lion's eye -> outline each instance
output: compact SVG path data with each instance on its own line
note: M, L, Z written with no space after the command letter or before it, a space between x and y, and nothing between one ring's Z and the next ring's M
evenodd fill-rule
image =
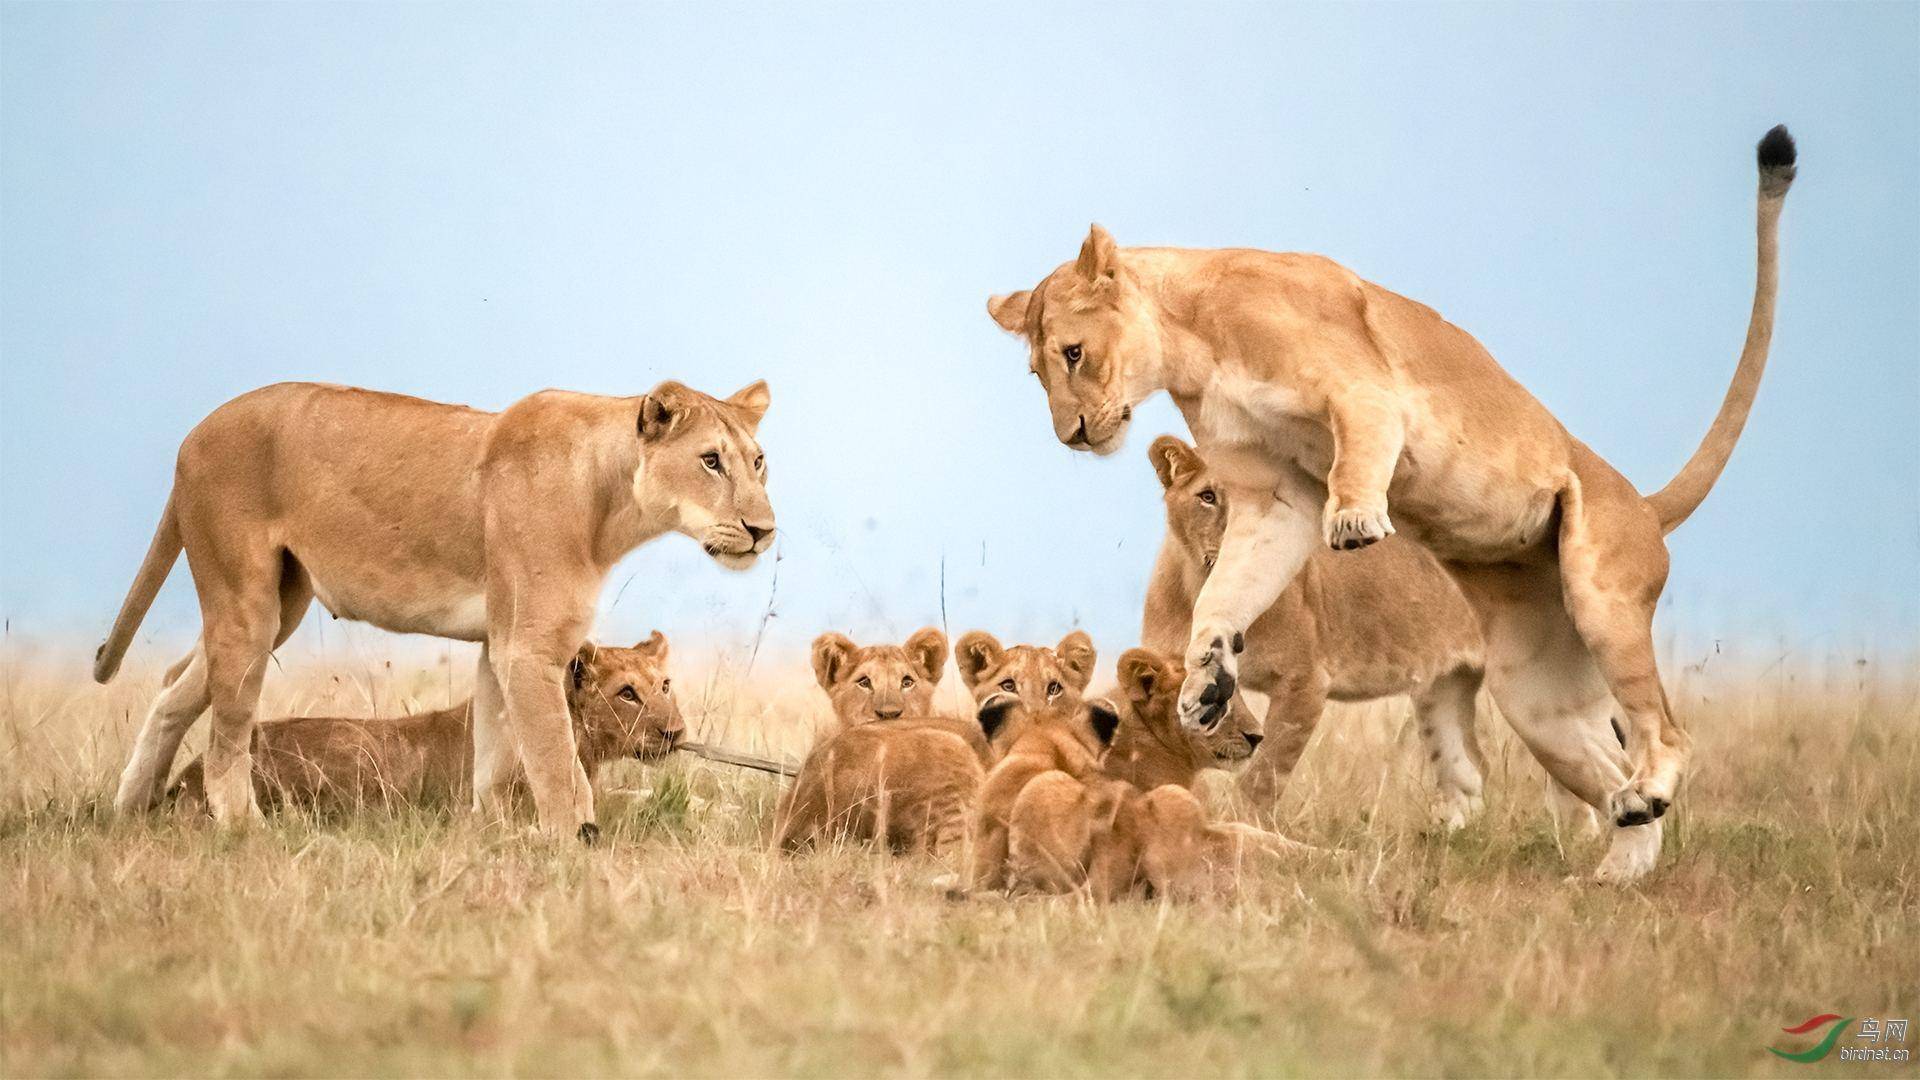
M857 685L863 689L871 691L873 687L871 679L863 675L856 680Z
M1015 692L1017 689L1016 681L1010 678L1002 681L999 685L1000 689L1007 692Z
M753 464L756 471L763 471L765 462L764 454L757 454Z
M660 684L660 689L662 693L671 693L671 679L663 679Z
M1217 494L1211 489L1204 489L1198 495L1199 501L1206 505L1215 505L1217 502Z
M720 472L720 455L710 450L705 453L700 455L700 464L704 465L715 472Z
M631 702L637 702L639 698L638 694L632 686L626 686L619 692L618 696L622 699Z
M1083 350L1081 344L1072 344L1063 346L1062 355L1069 369L1071 369L1079 363L1083 356Z
M903 676L901 682L902 689L906 689L911 688L914 684L914 679L910 676Z
M1056 681L1054 682L1049 682L1046 689L1046 694L1049 700L1053 699L1059 696L1063 691L1063 686Z

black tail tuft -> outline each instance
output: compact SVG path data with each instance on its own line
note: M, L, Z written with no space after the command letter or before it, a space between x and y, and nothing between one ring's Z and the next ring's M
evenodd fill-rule
M1777 125L1767 132L1757 147L1758 166L1765 171L1793 167L1796 162L1796 146L1785 125Z

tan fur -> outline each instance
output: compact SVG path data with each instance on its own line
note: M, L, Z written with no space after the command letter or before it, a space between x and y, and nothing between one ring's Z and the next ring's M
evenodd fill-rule
M992 634L977 630L964 634L955 647L954 656L963 683L979 705L998 693L1013 693L1030 713L1037 714L1066 697L1082 695L1092 678L1097 656L1090 637L1083 631L1071 631L1055 646L1017 645L1005 648Z
M549 391L533 394L497 414L338 385L278 384L235 398L202 421L181 444L173 488L152 546L96 664L96 678L110 679L148 606L181 549L187 554L205 621L200 642L148 715L115 801L123 812L143 811L157 800L181 736L209 705L214 721L204 767L215 819L234 824L257 817L249 750L258 694L271 650L288 637L315 597L334 614L394 630L483 642L473 708L475 808L488 805L523 770L544 829L595 836L592 794L566 719L565 667L586 637L604 575L627 551L668 531L691 535L722 565L744 568L772 544L773 520L755 431L769 401L764 382L721 401L671 381L636 399Z
M827 632L815 640L811 654L816 678L832 702L838 727L816 743L775 811L775 844L793 852L836 840L879 842L895 852L944 851L964 835L966 814L993 753L977 722L934 715L931 699L947 660L947 642L943 633L928 627L912 635L904 645L859 646L841 634Z
M949 645L943 632L930 627L916 632L902 645L883 644L860 647L840 633L823 633L812 644L812 661L816 679L829 698L837 721L848 726L909 716L932 716L933 694L944 673Z
M263 807L335 808L374 805L459 803L470 797L473 760L470 700L447 709L402 718L360 719L305 717L264 721L255 726L251 745L254 795ZM584 646L569 667L568 702L579 760L592 783L605 763L622 758L656 759L670 752L685 728L667 674L668 644L658 631L634 648ZM202 759L196 758L183 769L167 797L185 811L207 812Z
M1168 390L1233 499L1220 557L1195 603L1180 713L1191 727L1210 729L1229 708L1239 667L1231 643L1278 600L1317 543L1339 549L1361 548L1404 527L1445 562L1475 608L1487 640L1490 685L1503 711L1559 780L1613 819L1618 829L1600 875L1624 881L1650 870L1659 849L1659 825L1685 771L1691 740L1669 711L1655 661L1650 622L1669 566L1662 534L1699 503L1729 456L1764 366L1775 305L1778 215L1794 172L1792 143L1779 128L1760 144L1758 275L1748 341L1720 417L1672 487L1649 500L1565 428L1471 337L1432 311L1319 256L1233 249L1118 248L1104 229L1092 228L1076 261L1060 266L1032 291L991 299L990 314L1029 343L1029 365L1046 388L1056 436L1069 446L1108 454L1119 448L1134 407L1157 390ZM1625 753L1607 735L1615 702L1628 720Z
M1086 887L1094 898L1106 901L1134 894L1188 896L1214 884L1252 848L1282 850L1299 847L1276 834L1236 824L1213 825L1189 787L1212 756L1182 728L1176 715L1180 670L1172 660L1143 648L1125 652L1118 663L1119 686L1112 700L1090 701L1083 709L1088 728L1107 745L1090 768L1080 731L1039 726L1008 754L1022 754L1022 766L996 770L987 793L1001 801L1014 792L1005 814L982 798L980 851L990 858L997 850L992 829L1005 820L1004 872L999 881L987 865L976 867L975 883L1058 892Z
M1239 687L1267 696L1262 743L1239 781L1260 810L1272 810L1330 701L1356 702L1401 695L1411 696L1436 794L1433 810L1438 821L1453 829L1465 824L1481 805L1483 761L1473 726L1475 701L1483 677L1483 647L1477 621L1465 598L1437 560L1409 539L1396 537L1354 552L1315 551L1276 602L1246 629L1240 658ZM1150 580L1140 640L1148 647L1179 656L1189 640L1193 606L1222 544L1230 498L1224 486L1192 447L1174 436L1160 436L1148 450L1165 500L1167 530Z

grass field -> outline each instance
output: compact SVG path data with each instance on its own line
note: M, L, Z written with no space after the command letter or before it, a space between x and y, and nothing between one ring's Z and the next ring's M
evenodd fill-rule
M1072 898L948 899L930 883L948 867L846 849L790 859L762 846L778 785L771 778L692 760L618 767L600 814L609 842L593 851L435 813L281 820L241 835L172 820L116 821L107 809L124 750L159 681L153 649L109 688L85 681L83 655L10 649L6 657L0 776L0 1074L1197 1075L1412 1074L1911 1074L1912 1065L1781 1062L1763 1048L1808 1044L1779 1030L1818 1013L1901 1018L1920 1011L1920 689L1912 662L1755 663L1747 674L1673 663L1675 703L1698 737L1697 770L1673 817L1661 870L1640 887L1614 890L1567 879L1593 868L1599 844L1556 835L1534 767L1488 710L1480 718L1493 766L1486 817L1452 837L1425 828L1417 756L1397 702L1329 716L1287 800L1291 833L1349 854L1249 872L1231 899L1095 907ZM676 676L695 735L752 751L797 754L826 709L797 664L760 659L753 678L691 669ZM268 680L268 712L358 713L438 706L463 689L463 665L329 670L290 662Z

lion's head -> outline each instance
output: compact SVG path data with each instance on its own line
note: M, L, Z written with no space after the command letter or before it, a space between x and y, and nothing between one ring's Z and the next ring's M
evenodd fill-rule
M568 700L583 761L604 762L624 757L657 758L669 753L685 730L667 670L669 647L666 638L656 629L648 639L629 649L586 644L569 665Z
M773 544L776 520L766 491L766 463L754 434L771 401L767 383L758 380L722 401L669 380L641 397L637 424L643 455L633 480L633 497L650 519L671 522L672 528L694 539L719 563L734 570L747 568Z
M1150 447L1149 456L1163 489L1168 534L1176 551L1190 568L1199 569L1201 578L1210 570L1219 553L1226 526L1227 496L1195 449L1174 435L1161 435Z
M1121 446L1134 409L1154 388L1151 376L1161 365L1161 338L1158 321L1134 274L1126 267L1110 234L1093 224L1077 259L1058 268L1033 289L990 298L987 310L1001 327L1027 340L1031 367L1046 391L1056 437L1071 448L1109 455Z
M955 660L963 682L978 704L997 693L1013 693L1030 711L1037 713L1069 696L1076 702L1090 681L1096 661L1094 645L1085 631L1072 631L1053 647L1027 645L1003 646L992 634L976 630L963 635L955 647Z
M916 632L902 645L891 644L859 646L844 635L831 632L820 635L812 645L812 663L817 680L832 702L835 717L845 726L903 717L931 717L934 691L945 669L949 645L943 632L929 627Z
M1168 783L1190 787L1197 772L1214 766L1216 754L1208 739L1187 730L1178 718L1178 698L1185 671L1175 659L1142 647L1125 651L1117 662L1118 685L1110 699L1119 716L1118 728L1104 761L1104 771L1110 776L1128 781L1144 791Z

